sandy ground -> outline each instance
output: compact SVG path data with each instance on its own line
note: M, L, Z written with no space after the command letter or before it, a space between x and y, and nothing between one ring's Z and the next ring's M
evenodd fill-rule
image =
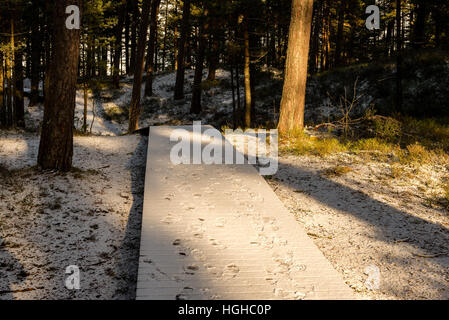
M147 138L136 136L119 136L127 129L126 121L108 121L101 115L109 108L119 108L129 102L132 79L125 79L117 97L95 102L90 95L89 106L95 105L96 116L91 129L96 136L76 137L74 166L81 169L64 175L34 170L38 149L38 137L37 133L0 132L0 299L132 299L135 294ZM278 196L353 290L361 299L449 299L449 218L447 209L441 208L434 199L441 196L441 182L449 178L449 168L432 166L403 168L400 177L392 178L394 169L390 164L362 159L355 155L341 154L326 158L287 156L281 156L279 172L268 181ZM144 112L139 125L182 124L191 123L192 117L188 114L192 73L188 71L186 85L186 100L173 101L171 95L174 79L173 73L158 76L155 81L155 97L144 103ZM232 102L229 90L214 88L204 95L204 113L194 119L219 127L231 118ZM69 291L64 287L65 267L75 264L81 268L81 291ZM42 107L27 109L27 128L38 130L42 116ZM341 176L330 176L326 170L336 166L350 167L351 171ZM374 270L379 270L380 276L379 288L366 286ZM76 113L79 120L82 113L82 94L78 91ZM220 70L218 78L226 79L230 75ZM90 127L93 116L91 109L87 120Z
M449 220L448 211L436 206L430 205L423 190L437 190L439 180L448 175L448 168L428 167L409 168L410 171L419 170L416 174L396 179L391 179L391 165L377 162L368 162L353 155L336 155L326 159L307 156L285 156L280 158L280 167L277 174L268 180L281 200L304 227L317 246L343 276L346 282L357 294L359 298L384 299L449 299ZM339 177L327 174L329 170L338 166L347 166L353 170ZM378 288L366 285L368 278L376 268L380 274Z
M134 298L138 257L147 138L136 136L112 137L76 137L74 166L83 169L60 175L53 172L40 172L30 167L35 165L39 139L34 136L12 135L0 136L0 166L7 169L0 170L0 299L130 299ZM67 276L65 272L68 265L77 265L81 272L81 290L66 290L64 282Z

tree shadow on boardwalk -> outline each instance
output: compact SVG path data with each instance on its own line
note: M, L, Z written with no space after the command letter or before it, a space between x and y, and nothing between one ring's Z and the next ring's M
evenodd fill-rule
M355 189L322 176L317 171L298 165L280 161L278 174L273 177L277 183L294 190L298 190L333 211L352 216L354 218L373 227L367 232L371 232L368 237L390 245L401 239L407 239L407 244L412 252L424 257L432 257L431 261L436 267L440 281L433 277L425 275L421 275L425 280L427 286L432 287L441 292L441 296L448 297L447 284L444 280L444 275L449 269L449 230L443 225L412 215L405 210L401 210L371 197L363 191L367 186L360 190ZM396 265L403 266L417 263L414 258L406 258L401 251L401 256L397 255L389 256L386 260ZM393 284L386 284L384 289L397 297L404 297L407 295L399 288L390 287ZM429 259L423 264L427 267ZM387 257L386 251L383 255ZM348 234L348 239L352 236Z
M139 263L142 216L145 179L146 163L147 156L148 137L142 136L136 149L132 157L127 166L131 174L131 181L132 205L126 227L125 234L122 245L128 249L123 251L118 268L121 274L127 275L128 278L122 279L123 283L119 290L124 290L128 299L135 299L138 267Z

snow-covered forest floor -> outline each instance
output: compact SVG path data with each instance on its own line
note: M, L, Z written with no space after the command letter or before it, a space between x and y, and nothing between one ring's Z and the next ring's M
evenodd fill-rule
M37 133L42 117L42 106L26 110L27 132L0 131L0 299L72 298L87 299L133 299L137 267L147 138L136 135L124 135L127 129L127 109L132 89L132 78L123 78L120 90L102 89L89 94L88 127L91 135L76 135L75 140L74 165L77 169L63 175L50 172L41 172L35 169L39 138ZM281 152L279 173L266 179L290 211L305 228L316 244L358 296L363 299L449 299L449 218L444 187L449 181L449 165L441 162L418 164L376 159L360 153L342 151L325 155L299 154ZM195 119L219 128L232 125L232 99L229 73L219 69L216 83L209 86L204 94L203 114L191 117L189 111L193 73L189 70L186 75L186 100L172 101L175 73L159 74L155 81L155 97L144 99L140 126L189 124ZM262 82L258 87L257 124L269 126L275 122L276 111L273 107L280 98L272 93L275 82ZM65 268L70 265L78 265L81 270L81 290L69 291L64 286ZM370 291L365 284L370 274L366 268L380 268L380 287ZM83 115L83 94L80 90L77 95L76 126L81 131Z

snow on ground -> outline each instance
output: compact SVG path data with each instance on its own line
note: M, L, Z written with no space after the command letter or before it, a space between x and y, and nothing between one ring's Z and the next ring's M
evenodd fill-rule
M446 210L433 206L425 200L428 194L438 189L438 184L449 172L448 168L423 166L416 168L408 168L402 177L395 179L390 178L392 168L388 163L368 162L354 155L336 155L326 159L310 156L284 156L280 158L279 171L269 182L285 205L305 228L316 244L333 265L343 276L348 285L362 298L385 299L449 299L449 216ZM380 271L379 289L369 290L365 283L369 276L369 270L372 266ZM339 177L328 176L325 172L337 166L348 166L350 172Z
M38 150L38 137L29 135L0 135L0 299L130 299L134 297L139 250L140 230L147 138L136 136L110 137L76 137L74 166L81 169L65 174L38 171L29 167L36 164L36 157ZM64 286L66 266L77 265L81 271L81 290L68 291Z
M62 175L50 172L40 172L32 168L36 163L38 148L37 130L42 119L42 106L28 108L26 116L27 126L34 133L0 132L0 299L68 298L99 299L133 299L136 273L147 139L136 136L120 136L128 130L125 112L131 98L132 78L123 79L119 92L104 91L99 98L89 94L88 123L89 130L93 119L92 105L95 105L95 118L92 128L93 136L75 137L74 166L81 169ZM316 244L359 297L378 299L449 299L449 217L447 211L432 205L431 198L441 182L449 177L449 168L424 166L404 169L403 177L391 179L393 169L388 163L369 161L354 155L341 154L325 158L309 156L281 156L279 172L268 181L284 204L305 228ZM219 86L207 90L203 97L204 112L197 116L189 115L193 71L186 72L185 100L172 101L175 73L157 75L154 84L155 97L142 100L143 111L139 126L188 124L195 120L218 127L232 120L232 97L229 89ZM82 271L81 290L74 292L64 289L65 267L72 264L78 265ZM380 289L368 290L364 282L370 277L368 267L380 268ZM81 128L84 104L83 93L78 91L76 108L77 128ZM350 167L350 172L341 176L327 176L326 170L340 165ZM220 70L217 74L219 80L229 80L229 72ZM110 120L105 114L116 114Z

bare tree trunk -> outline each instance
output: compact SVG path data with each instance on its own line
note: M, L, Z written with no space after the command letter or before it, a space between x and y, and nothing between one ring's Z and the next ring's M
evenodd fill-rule
M190 28L190 12L191 0L185 0L183 10L183 19L182 24L181 37L179 43L177 65L178 65L177 72L175 88L174 97L175 100L179 100L184 98L184 91L185 69L185 63L186 45Z
M73 148L73 129L77 76L79 58L80 38L80 30L75 29L71 30L67 29L65 25L66 14L65 13L66 7L70 5L76 5L81 8L82 0L59 0L54 3L53 10L54 31L53 36L53 47L52 63L49 68L46 81L47 88L44 106L44 117L41 136L38 158L38 165L44 169L53 169L65 171L70 170L72 166Z
M401 31L402 27L401 0L396 0L396 21L397 33L396 38L397 50L397 54L396 59L397 57L396 65L397 69L396 80L396 112L402 112L402 101L403 97L402 88L402 64L403 60L402 53L402 35Z
M4 57L2 52L0 52L0 126L5 126L6 124L6 113L4 101L5 101L4 90L5 79L4 64Z
M173 67L176 72L178 68L178 49L179 45L178 32L178 25L176 24L174 28L174 38L175 42L174 49L174 54ZM175 16L177 16L178 12L178 0L176 0L175 3Z
M237 60L236 67L236 81L237 107L238 121L239 125L242 121L242 113L240 91L240 70L239 65Z
M83 84L83 93L84 101L83 120L83 131L85 135L87 132L87 121L88 103L88 84L86 80Z
M235 131L236 127L236 101L235 94L234 75L234 66L232 62L231 67L231 86L232 96L233 122L233 128Z
M119 17L115 32L114 58L113 59L113 86L118 90L120 86L119 80L120 82L120 63L122 56L122 42L123 26L125 21L126 15L126 1L122 1L121 5L117 7L118 11L118 17Z
M307 76L308 58L313 8L313 0L292 0L292 14L289 35L289 42L288 46L283 91L278 129L282 134L294 130L302 130L304 125L304 115L305 99Z
M144 66L145 58L145 45L147 37L149 22L150 18L151 0L144 0L143 3L142 14L142 18L140 27L140 31L136 55L136 63L134 73L134 79L131 103L129 110L129 125L128 132L131 133L138 129L138 121L140 116L141 110L141 104L140 106L141 96L142 78Z
M248 26L248 21L245 22L244 39L244 60L245 60L244 64L245 86L245 127L251 127L251 122L252 116L251 118L252 96L251 84L250 57L250 46Z
M130 51L131 49L130 64L130 70L131 74L133 73L136 67L136 63L137 63L136 59L137 51L137 34L138 30L139 12L139 1L137 0L131 0L132 2L132 7L133 13L132 11L131 30L131 46Z
M209 56L209 68L208 73L207 80L214 81L216 78L216 71L218 67L219 59L219 42L217 38L219 36L215 33L212 37L211 52Z
M25 128L24 115L24 87L23 82L24 78L23 61L23 51L16 51L15 56L14 81L14 123L17 127L21 128Z
M144 95L147 97L153 96L153 73L155 64L154 60L155 56L155 51L157 35L157 31L158 25L157 21L159 10L161 0L152 0L151 8L150 27L150 34L148 47L147 58L146 65L147 63L147 75Z
M131 72L130 59L130 50L129 46L130 40L130 27L131 21L130 17L131 5L129 1L127 1L125 23L125 61L126 59L125 65L126 73L128 76Z
M165 70L166 66L166 54L167 50L166 49L167 41L168 23L168 17L169 1L167 0L166 1L165 15L164 32L163 44L162 63L162 69Z
M42 48L42 38L41 36L42 32L41 25L39 17L39 4L33 1L33 9L36 14L36 18L32 19L31 42L31 86L30 99L29 106L33 106L37 104L39 99L40 66L42 64L40 63Z
M11 18L10 23L10 33L11 31L10 40L10 48L8 49L7 66L7 79L8 87L7 110L7 126L12 126L14 118L13 115L13 98L14 94L13 89L13 71L14 67L15 45L15 32L14 27L15 27L13 18Z
M413 26L413 31L412 35L413 47L416 49L420 49L425 45L426 41L426 35L425 28L427 19L429 12L426 5L426 1L421 1L417 2L416 9L416 20Z
M196 61L195 73L194 78L193 90L191 106L191 113L198 114L202 111L201 101L202 87L201 89L202 80L204 65L205 55L207 40L207 35L209 27L207 3L204 10L203 15L204 23L200 26L199 37L199 44L198 53Z
M334 62L335 66L341 66L342 62L343 45L344 41L344 31L345 11L346 10L344 0L339 3L338 13L338 17L337 36L335 53L335 57Z

